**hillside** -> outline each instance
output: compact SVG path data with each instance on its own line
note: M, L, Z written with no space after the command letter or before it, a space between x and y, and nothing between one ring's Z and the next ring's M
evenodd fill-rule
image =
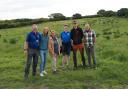
M71 55L70 66L62 70L61 67L61 54L59 57L57 66L59 71L58 74L54 75L52 74L51 69L51 59L48 55L46 70L48 74L42 78L40 78L39 73L39 64L38 67L38 74L34 79L31 75L31 71L30 74L30 78L27 82L23 80L24 67L26 59L23 53L23 43L28 32L31 31L31 26L7 29L1 29L0 32L0 85L0 89L128 89L128 76L127 78L128 72L128 23L128 19L124 18L120 18L112 17L108 18L104 17L100 17L98 18L91 18L79 19L78 21L81 27L83 28L85 23L90 23L92 27L96 32L97 36L97 40L95 48L96 57L98 65L96 70L92 69L84 69L80 68L76 70L71 69L73 68L72 54ZM72 25L72 20L68 20L66 21L60 21L48 22L40 24L38 24L39 31L43 31L42 30L44 26L48 26L51 30L55 30L57 35L63 30L63 25L65 24L69 24L69 28L71 29ZM79 56L78 61L79 65L81 61L80 57ZM85 55L87 61L87 57L85 53Z

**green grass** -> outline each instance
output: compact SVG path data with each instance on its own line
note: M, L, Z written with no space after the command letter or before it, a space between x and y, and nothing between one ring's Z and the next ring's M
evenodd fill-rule
M73 70L73 64L72 53L71 56L70 64L69 68L61 69L61 56L63 55L60 55L57 62L58 70L59 70L58 74L54 75L52 74L51 69L51 57L48 55L46 70L48 73L45 77L41 78L40 79L39 72L39 64L38 67L38 73L36 77L32 77L31 72L30 73L29 80L25 81L24 81L23 77L24 71L24 67L26 59L23 53L23 45L26 35L30 30L31 32L31 26L22 27L18 28L4 29L0 30L0 36L1 34L0 41L0 89L128 89L128 76L127 78L128 72L128 29L128 19L111 17L112 18L107 18L102 17L98 18L93 18L79 19L80 26L83 28L85 23L90 23L92 27L96 32L98 34L97 37L97 42L95 48L96 57L97 61L97 70L91 69L84 69L80 68L77 70ZM38 24L39 30L41 32L44 26L48 26L51 30L55 30L57 35L63 30L63 25L66 24L64 23L69 24L69 28L71 29L72 25L71 26L72 20L67 20L69 21L57 21ZM80 56L78 53L78 62L80 65L81 61ZM13 39L17 40L13 44L9 42ZM85 53L86 61L87 59L86 55Z

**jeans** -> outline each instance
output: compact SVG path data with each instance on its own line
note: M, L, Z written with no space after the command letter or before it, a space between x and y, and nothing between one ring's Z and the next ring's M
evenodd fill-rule
M91 68L92 63L91 65L91 56L93 60L93 62L94 67L96 64L96 60L94 52L94 46L89 46L85 45L85 48L88 59L88 64Z
M47 54L47 50L40 50L40 61L41 59L40 66L40 73L42 73L44 71L46 62Z
M36 69L38 62L38 53L39 53L37 49L28 49L27 62L26 61L25 72L25 76L28 76L30 68L30 66L33 58L32 72L32 75L35 76L36 74Z

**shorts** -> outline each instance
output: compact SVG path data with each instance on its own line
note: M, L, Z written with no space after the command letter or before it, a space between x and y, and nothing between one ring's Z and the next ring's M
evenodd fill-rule
M67 42L69 43L62 43L62 54L65 55L70 55L71 47L71 42Z
M81 43L82 44L73 45L73 50L76 50L84 48L83 44Z

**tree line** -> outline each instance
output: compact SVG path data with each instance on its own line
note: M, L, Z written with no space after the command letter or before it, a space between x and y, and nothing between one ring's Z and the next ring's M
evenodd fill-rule
M89 16L85 15L87 16L83 16L79 13L76 13L71 16L73 17L67 17L65 16L61 13L53 13L48 16L50 18L46 18L32 19L20 19L6 20L0 20L0 29L4 29L9 28L19 27L33 24L35 23L36 24L44 22L53 21L67 20L76 19L88 18L101 17L110 17L114 16L128 18L128 8L121 8L120 10L116 11L109 10L107 11L103 9L99 10L96 15L87 15Z

